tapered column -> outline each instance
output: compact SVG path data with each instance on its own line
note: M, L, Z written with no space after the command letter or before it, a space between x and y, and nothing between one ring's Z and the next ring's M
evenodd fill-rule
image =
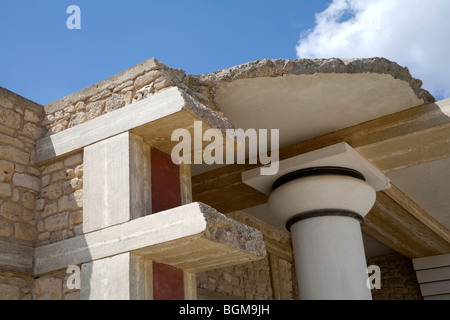
M371 293L367 285L367 268L362 238L361 227L365 216L373 206L376 196L374 189L364 181L364 177L356 171L344 168L328 167L304 169L287 174L278 179L273 186L274 190L269 197L269 206L272 212L285 222L287 228L291 231L300 298L306 300L333 300L337 299L352 300L371 300Z

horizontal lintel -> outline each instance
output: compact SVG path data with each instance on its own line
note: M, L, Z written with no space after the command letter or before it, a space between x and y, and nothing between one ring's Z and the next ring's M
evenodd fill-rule
M127 252L132 252L145 256L150 259L182 268L187 271L194 272L218 268L224 266L258 260L264 257L266 252L262 234L259 230L254 229L226 217L210 207L201 203L193 203L133 220L124 223L66 240L36 248L35 257L34 273L37 275L107 257ZM186 247L191 251L183 251ZM186 260L186 254L191 258Z

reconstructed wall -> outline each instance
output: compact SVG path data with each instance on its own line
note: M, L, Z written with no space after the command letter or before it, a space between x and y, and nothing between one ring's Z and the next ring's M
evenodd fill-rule
M192 84L191 77L186 76L184 71L170 68L156 59L150 59L142 63L105 80L70 95L62 99L51 103L45 106L45 117L42 124L46 131L45 135L48 136L62 131L80 124L148 97L160 91L169 87L176 86L182 89L210 108L215 109L214 105L208 97L208 92L201 93L210 89L206 86Z
M0 270L0 300L32 300L31 289L33 281L32 277L23 274Z
M41 137L42 133L40 126L43 116L43 111L41 106L23 98L7 90L0 88L0 191L0 238L7 239L32 246L36 238L36 222L34 212L36 200L40 192L40 172L34 165L34 151L35 141Z
M32 283L31 290L31 294L32 300L80 300L80 291L76 289L69 289L67 285L69 278L70 274L66 273L66 270L59 270L46 275L41 277L35 278Z
M292 260L292 255L291 242L289 234L281 231L257 219L242 211L238 211L227 214L227 216L240 222L262 231L266 244L267 256L262 260L255 262L233 266L225 268L213 270L197 274L197 282L199 299L214 299L221 300L226 299L249 300L271 300L278 299L287 300L298 299L298 294L297 290L294 266ZM269 244L277 243L277 249Z
M212 100L214 88L209 86L208 81L201 82L197 77L185 75L183 71L171 69L153 58L112 77L43 107L0 87L0 240L32 247L37 247L71 238L82 234L83 210L83 152L78 152L38 166L34 165L34 149L36 140L65 130L144 98L172 86L178 86L210 108L217 110ZM197 274L198 299L298 299L298 293L289 234L282 232L243 212L232 212L228 216L263 232L268 254L263 260ZM0 299L49 299L53 300L68 299L79 299L79 291L67 289L67 270L60 270L35 278L29 273L5 271L0 268ZM382 269L382 289L374 292L374 299L417 299L421 297L410 260L396 257L381 257L368 263L379 265Z
M0 87L0 239L5 244L11 245L18 244L33 247L37 236L37 221L35 215L36 200L40 195L40 172L34 165L34 151L35 141L41 137L42 131L40 126L43 116L43 111L41 106ZM32 277L25 274L0 270L0 298L13 300L24 299L31 300L31 291ZM13 265L19 262L20 258L12 255L7 262Z
M83 153L80 152L53 163L39 167L41 174L42 191L36 207L37 233L38 232L36 246L44 245L71 238L82 234L82 220L83 214L82 210L83 200Z

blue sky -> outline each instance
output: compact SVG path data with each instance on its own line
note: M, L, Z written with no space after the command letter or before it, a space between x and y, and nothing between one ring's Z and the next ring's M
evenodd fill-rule
M170 67L183 69L190 74L201 74L264 58L353 58L383 56L409 68L413 76L423 80L425 89L429 90L438 100L450 97L450 60L447 55L450 50L450 1L446 0L254 0L125 0L0 0L0 85L38 103L46 104L109 77L152 57L159 59ZM78 5L81 9L81 30L67 30L66 22L70 15L65 12L70 5Z
M314 14L326 9L328 1L279 0L275 1L247 0L177 0L155 1L134 0L124 1L89 0L0 0L0 85L41 104L48 103L104 79L152 57L159 59L170 67L183 69L190 74L201 74L264 58L296 58L296 47L301 32L314 26ZM65 23L70 15L66 13L67 6L77 4L81 10L81 30L68 30Z

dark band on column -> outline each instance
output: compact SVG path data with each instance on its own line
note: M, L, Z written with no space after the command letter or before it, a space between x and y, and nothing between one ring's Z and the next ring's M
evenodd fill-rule
M303 213L296 215L287 221L286 225L286 229L290 232L292 225L300 221L307 219L318 217L334 216L347 217L353 218L359 221L362 226L364 222L364 218L359 214L352 211L337 209L325 209L321 210L316 210Z
M341 167L315 167L311 168L308 168L295 171L289 173L279 178L273 183L272 188L274 190L283 185L291 181L303 178L312 176L331 175L346 176L351 177L365 181L364 175L357 171L353 169Z

